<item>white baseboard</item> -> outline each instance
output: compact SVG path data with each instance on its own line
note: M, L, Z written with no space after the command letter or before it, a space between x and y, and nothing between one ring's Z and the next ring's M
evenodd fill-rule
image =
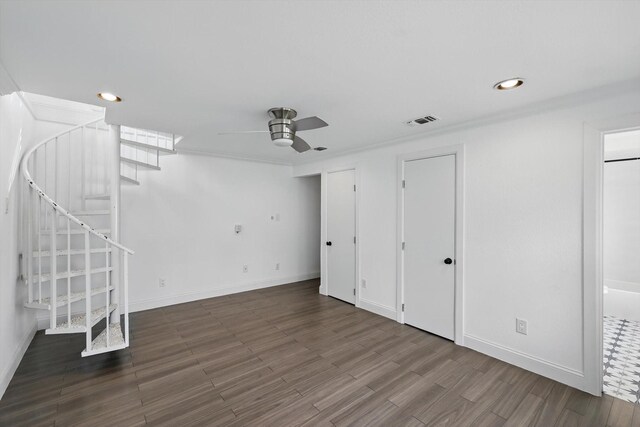
M395 321L396 319L396 312L395 308L384 305L362 298L360 298L358 306L360 308L391 319Z
M37 330L43 330L48 328L50 323L50 318L46 312L47 316L45 317L36 317L36 326ZM58 320L60 320L60 316L58 316Z
M464 334L465 346L482 353L500 360L573 387L588 392L588 388L586 382L583 372L554 363L519 351L514 349L473 336Z
M22 342L15 350L10 363L5 367L0 375L0 399L1 399L15 373L37 330L38 329L35 321L31 329L25 336Z
M219 288L201 292L194 292L135 301L130 301L129 308L130 312L134 312L147 310L204 299L254 290L319 278L320 272L314 272L306 274L282 278L253 282L231 287Z
M640 293L640 283L622 281L610 279L604 279L604 286L610 289L628 292Z
M204 299L263 288L319 278L320 272L315 272L302 275L294 276L278 279L254 282L237 286L215 289L209 291L179 294L177 295L165 296L136 301L130 301L129 306L130 313L157 308ZM43 330L49 328L50 324L50 319L48 311L39 310L37 318L37 330ZM57 323L65 322L67 318L66 314L57 315ZM77 313L82 313L82 310Z
M609 288L607 293L603 295L603 314L606 316L612 316L633 321L640 321L640 293L636 292L632 292L611 288Z

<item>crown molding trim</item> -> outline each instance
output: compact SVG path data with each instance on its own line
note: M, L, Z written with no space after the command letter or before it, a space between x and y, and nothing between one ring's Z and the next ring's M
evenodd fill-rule
M180 154L185 154L200 155L212 157L230 159L235 160L278 165L285 166L292 166L292 163L285 161L281 161L273 159L264 159L246 156L231 154L198 150L187 148L176 147L176 151Z
M295 162L293 166L305 165L345 156L387 147L407 142L411 142L439 135L485 126L508 120L513 120L546 111L558 110L592 102L628 93L640 91L640 80L632 80L625 82L609 85L575 93L560 96L509 110L498 112L458 123L441 126L417 133L396 138L344 149L333 149L320 159L303 159Z

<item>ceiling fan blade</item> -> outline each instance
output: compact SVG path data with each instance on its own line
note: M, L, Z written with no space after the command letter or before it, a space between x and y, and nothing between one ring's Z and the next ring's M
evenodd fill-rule
M310 150L311 148L309 144L301 138L295 135L294 140L294 141L291 147L299 153L301 153Z
M326 122L316 116L311 116L313 117L309 117L294 121L295 125L296 131L302 131L316 129L328 126Z
M267 130L256 130L254 131L231 131L219 132L218 135L222 135L239 134L243 134L262 133L269 133L269 131Z

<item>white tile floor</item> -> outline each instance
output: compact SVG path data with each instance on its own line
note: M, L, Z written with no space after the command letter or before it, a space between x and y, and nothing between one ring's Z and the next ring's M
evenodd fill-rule
M640 322L627 320L609 316L604 316L604 377L603 390L605 394L635 403L640 403Z

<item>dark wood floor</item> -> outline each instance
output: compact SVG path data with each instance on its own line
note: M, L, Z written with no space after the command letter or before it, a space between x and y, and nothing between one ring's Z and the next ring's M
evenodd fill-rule
M597 398L418 330L318 294L318 281L309 281L184 304L133 314L131 347L120 352L81 359L80 352L84 347L83 336L54 336L36 335L0 404L0 425L83 425L126 426L147 424L180 426L193 425L275 425L352 425L417 426L426 425L473 426L621 426L640 425L640 412L637 406L609 397Z

